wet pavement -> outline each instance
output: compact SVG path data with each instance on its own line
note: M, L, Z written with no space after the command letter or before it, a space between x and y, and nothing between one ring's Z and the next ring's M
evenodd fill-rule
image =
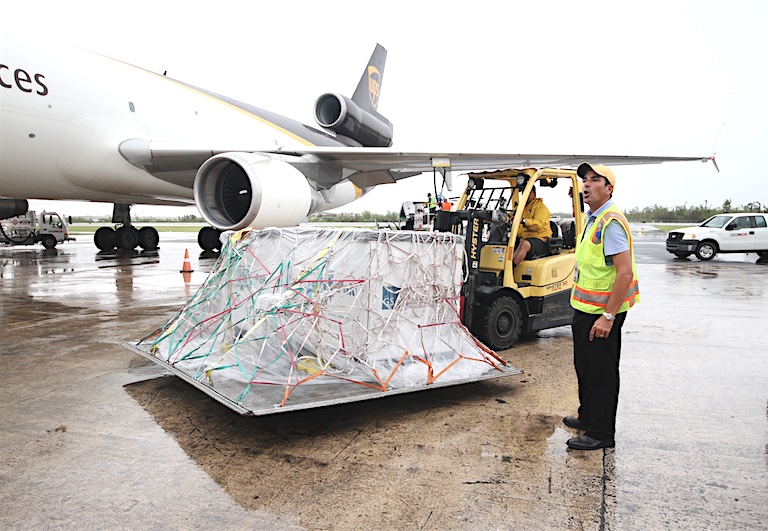
M502 356L524 375L365 402L255 418L241 417L119 344L142 337L165 323L200 285L215 259L198 256L195 234L161 234L161 249L155 254L99 255L87 236L47 251L40 247L0 248L0 363L3 430L0 434L0 527L11 529L52 528L312 529L760 529L768 522L768 353L764 336L768 309L768 265L755 265L756 255L720 255L710 262L676 259L664 250L664 235L644 232L635 236L642 300L625 322L616 449L591 452L566 451L565 441L576 432L562 425L562 416L576 412L576 393L569 328L558 328L524 340ZM189 288L180 275L185 248L190 250L194 272Z

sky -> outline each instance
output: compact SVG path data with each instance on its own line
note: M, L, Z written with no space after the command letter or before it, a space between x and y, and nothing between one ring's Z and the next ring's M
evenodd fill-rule
M313 125L312 104L324 92L339 92L350 96L377 41L389 50L378 111L394 123L394 149L412 151L707 156L716 150L719 174L711 164L681 163L616 168L615 202L622 210L649 206L720 205L728 198L736 206L756 201L768 205L768 180L759 160L768 145L768 31L768 3L759 0L606 2L591 1L405 2L397 0L378 3L343 1L244 2L223 0L214 3L136 0L119 4L100 1L22 2L2 0L3 26L53 44L72 43L124 61ZM423 200L434 185L431 174L380 187L341 211L397 211L404 200ZM68 215L109 215L111 204L32 201L31 208L55 210ZM196 214L196 209L136 205L133 216Z

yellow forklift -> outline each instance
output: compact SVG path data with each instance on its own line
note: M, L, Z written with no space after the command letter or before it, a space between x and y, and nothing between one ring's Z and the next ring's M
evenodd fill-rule
M434 230L464 235L466 248L465 265L467 278L462 293L464 299L462 322L478 338L494 350L510 349L523 334L570 324L573 313L569 300L574 275L576 242L584 227L584 207L580 181L575 170L526 168L470 173L467 187L454 210L437 212L434 219ZM553 235L547 242L547 255L513 265L513 256L524 207L535 184L541 197L543 189L557 189L569 197L572 215L560 220L549 220Z

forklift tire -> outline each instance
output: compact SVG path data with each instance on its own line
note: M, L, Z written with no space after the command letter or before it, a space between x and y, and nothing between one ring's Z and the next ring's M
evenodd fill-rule
M490 348L497 351L511 348L518 340L521 334L523 326L523 318L520 306L516 299L510 296L502 296L492 300L479 317L476 328L477 336Z
M57 241L55 237L55 236L48 234L42 236L41 242L44 248L47 249L52 249L56 247Z

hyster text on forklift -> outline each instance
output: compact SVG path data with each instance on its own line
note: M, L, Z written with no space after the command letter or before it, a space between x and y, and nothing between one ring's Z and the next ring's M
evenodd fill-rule
M575 170L557 169L510 169L498 171L468 174L468 185L455 210L435 212L434 230L448 231L464 235L466 248L465 263L467 279L463 287L464 304L462 322L478 338L496 351L511 348L523 334L570 324L573 313L570 303L570 292L573 285L576 239L583 229L584 207L580 181ZM550 219L552 235L547 242L547 252L544 256L522 262L513 267L513 256L526 202L534 185L541 191L556 187L569 196L573 217L558 223Z
M65 241L72 241L76 239L69 236L69 230L68 223L57 213L44 211L37 215L33 210L21 215L0 220L0 243L16 245L30 245L40 242L47 249L52 249L59 243Z

